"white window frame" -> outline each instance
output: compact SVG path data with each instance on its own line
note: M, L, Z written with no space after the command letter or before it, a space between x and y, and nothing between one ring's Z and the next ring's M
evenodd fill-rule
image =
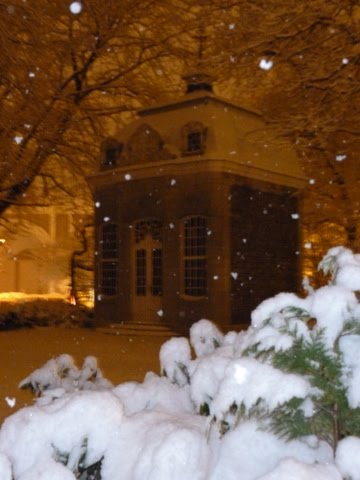
M207 268L208 259L207 258L207 217L200 215L191 215L184 217L181 222L181 290L182 297L190 300L200 300L206 298L208 291ZM200 220L199 225L190 227L193 233L195 229L199 230L203 229L203 233L200 237L188 235L186 223L192 220ZM194 265L193 268L188 266L192 261ZM195 284L200 281L200 284L191 286L192 281ZM194 277L191 277L191 270L195 273ZM203 271L202 275L198 274Z

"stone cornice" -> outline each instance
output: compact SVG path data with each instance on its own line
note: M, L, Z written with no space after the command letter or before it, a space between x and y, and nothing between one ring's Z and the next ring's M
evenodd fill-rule
M157 178L167 176L175 176L193 175L199 173L224 173L266 182L298 189L302 189L306 182L305 178L300 175L290 175L286 173L270 171L259 167L243 164L235 160L225 159L212 159L200 158L197 156L165 161L151 162L145 164L131 165L99 172L92 175L87 178L88 182L93 189L101 188L129 181L133 181L152 178Z

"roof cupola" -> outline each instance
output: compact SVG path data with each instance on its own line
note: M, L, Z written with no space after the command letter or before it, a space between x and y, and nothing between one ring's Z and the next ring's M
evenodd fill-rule
M207 73L198 71L198 72L186 74L181 77L185 80L186 84L186 93L191 93L196 91L200 91L213 92L213 87L214 77Z

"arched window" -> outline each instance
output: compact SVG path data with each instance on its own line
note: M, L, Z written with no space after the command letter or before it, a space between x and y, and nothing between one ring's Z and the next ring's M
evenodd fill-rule
M102 154L101 169L107 169L114 168L117 166L124 147L124 145L113 139L106 139L102 146Z
M204 154L206 147L206 137L207 129L202 123L198 122L190 122L184 126L182 130L183 152L184 155L189 155Z
M117 225L113 223L107 223L101 226L100 255L100 288L101 294L110 296L118 294L118 232Z
M105 153L105 157L104 166L108 167L112 167L116 166L118 157L118 148L116 147L108 147Z
M204 297L207 293L207 222L205 217L199 216L192 216L184 218L182 223L183 237L183 276L183 295L193 297Z

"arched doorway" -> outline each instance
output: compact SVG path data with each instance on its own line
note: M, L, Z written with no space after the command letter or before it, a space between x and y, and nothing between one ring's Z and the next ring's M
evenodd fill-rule
M162 315L163 275L162 240L161 236L162 232L162 225L160 221L156 219L148 219L137 221L134 225L133 248L133 256L132 260L133 268L133 318L135 322L148 323L159 322Z

